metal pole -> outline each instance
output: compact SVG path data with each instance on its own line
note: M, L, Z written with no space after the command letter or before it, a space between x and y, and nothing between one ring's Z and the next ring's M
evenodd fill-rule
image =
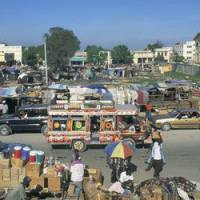
M45 71L46 83L47 88L48 86L48 73L47 60L47 54L46 41L46 36L44 39L44 49L45 63Z

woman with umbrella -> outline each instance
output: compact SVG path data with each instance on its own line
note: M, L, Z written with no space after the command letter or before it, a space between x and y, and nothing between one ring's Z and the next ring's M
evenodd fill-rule
M111 169L112 169L111 180L112 183L118 180L119 180L120 174L127 169L133 167L133 164L130 164L130 161L134 153L134 151L130 144L129 144L124 141L118 141L108 145L107 146L105 149L105 151L108 157L108 163Z

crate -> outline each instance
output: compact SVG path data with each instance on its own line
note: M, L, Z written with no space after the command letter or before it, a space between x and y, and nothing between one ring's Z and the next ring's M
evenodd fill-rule
M30 177L32 180L30 184L30 187L28 188L32 189L35 188L36 185L41 185L44 189L44 176L42 175L38 177Z
M2 180L5 181L10 181L11 176L11 172L10 168L8 169L2 169Z
M50 177L54 177L58 175L57 174L55 167L48 167L47 169L46 176Z
M42 174L43 170L43 166L41 164L37 164L33 163L32 165L32 163L28 163L26 166L26 175L32 177L38 177Z
M48 177L48 187L49 191L56 192L62 191L61 190L61 177Z
M10 168L11 164L10 159L6 159L2 158L0 160L0 169L6 169Z
M11 165L14 167L24 167L27 163L28 161L16 158L11 158Z

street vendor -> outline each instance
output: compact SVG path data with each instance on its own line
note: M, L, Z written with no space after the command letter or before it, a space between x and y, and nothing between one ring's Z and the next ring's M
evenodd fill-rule
M25 192L25 190L28 186L29 187L31 180L32 179L28 176L25 176L21 184L18 185L15 189L8 193L5 199L6 200L27 200L27 196Z
M84 173L85 166L81 160L81 158L79 155L71 164L70 170L71 174L71 181L76 187L74 196L79 196L82 190L82 184Z

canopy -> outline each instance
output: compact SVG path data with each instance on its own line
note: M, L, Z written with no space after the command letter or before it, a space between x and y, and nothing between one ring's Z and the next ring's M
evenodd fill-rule
M17 87L9 87L7 88L0 88L0 97L17 97L18 96L16 92Z

